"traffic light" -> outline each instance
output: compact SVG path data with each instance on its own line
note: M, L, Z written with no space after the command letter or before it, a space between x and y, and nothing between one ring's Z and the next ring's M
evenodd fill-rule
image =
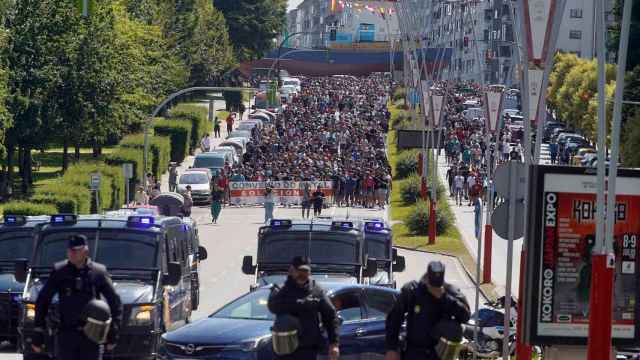
M336 41L337 37L337 30L335 29L331 29L330 32L330 41Z

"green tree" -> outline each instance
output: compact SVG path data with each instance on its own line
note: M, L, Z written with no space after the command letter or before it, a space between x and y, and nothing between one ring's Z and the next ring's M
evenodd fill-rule
M280 32L285 28L286 22L286 14L287 0L214 0L214 6L222 12L226 20L229 27L229 34L235 49L236 56L239 62L263 57L266 52L272 49L275 45L275 39Z
M575 54L558 52L555 56L553 69L549 76L548 99L548 103L551 108L557 110L560 104L559 92L570 70L579 62L579 58Z
M621 152L621 162L626 166L636 168L640 167L640 111L636 110L634 115L628 120L623 129Z
M640 43L640 6L636 0L632 8L629 44L627 59L627 69L632 69L639 65L640 65L640 47L636 45ZM609 31L610 33L609 39L607 44L610 51L617 53L619 44L620 34L620 28L622 17L623 2L620 0L616 0L614 5L613 12L617 20Z

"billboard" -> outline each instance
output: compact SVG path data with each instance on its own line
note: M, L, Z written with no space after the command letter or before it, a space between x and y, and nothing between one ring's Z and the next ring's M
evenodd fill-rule
M532 166L532 179L530 193L531 205L528 209L530 218L528 245L527 275L525 287L528 299L532 300L526 310L525 323L527 327L524 335L535 345L586 344L589 322L589 302L591 279L591 255L595 241L596 207L596 182L595 169L570 167L544 166ZM617 183L614 236L615 268L612 335L615 345L635 344L639 333L636 323L639 308L636 300L638 287L637 265L640 231L640 170L620 170Z

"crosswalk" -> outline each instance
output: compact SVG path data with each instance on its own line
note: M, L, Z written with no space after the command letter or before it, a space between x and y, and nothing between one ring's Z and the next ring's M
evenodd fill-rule
M542 143L541 145L540 158L540 164L544 165L551 164L551 160L550 156L549 145L548 143Z

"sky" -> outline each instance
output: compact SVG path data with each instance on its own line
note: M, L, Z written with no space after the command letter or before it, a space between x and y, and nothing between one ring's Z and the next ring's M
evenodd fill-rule
M303 0L288 0L288 10L291 10L296 8Z

